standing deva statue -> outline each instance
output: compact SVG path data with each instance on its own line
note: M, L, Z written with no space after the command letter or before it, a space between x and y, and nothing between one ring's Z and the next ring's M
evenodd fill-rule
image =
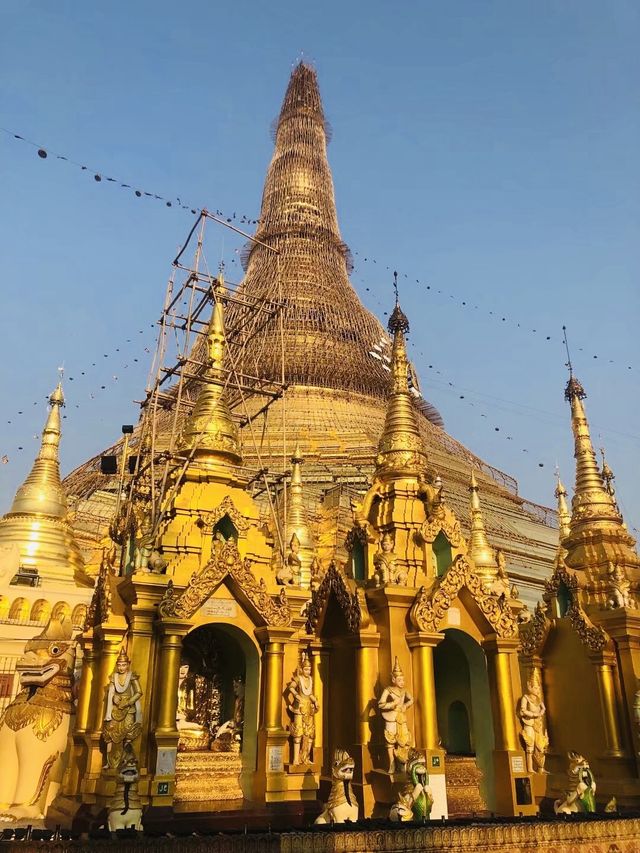
M520 699L518 711L522 727L522 737L525 747L528 772L546 773L544 766L549 741L545 721L546 708L543 699L539 668L534 668L532 674L527 682L526 691Z
M131 669L130 661L123 647L118 656L115 668L110 678L107 694L106 707L102 730L102 737L106 747L105 769L118 769L126 745L132 743L141 733L141 706L140 701L142 694L138 677Z
M384 734L388 758L388 773L394 773L397 764L406 766L408 758L408 752L412 744L412 737L406 719L406 712L414 704L414 700L410 693L405 689L404 675L396 656L391 677L391 685L385 688L378 703L384 722Z
M315 716L319 709L319 703L313 692L313 681L311 663L307 652L302 652L299 665L292 679L287 688L287 707L292 717L290 730L293 740L293 750L292 765L298 765L311 764L315 735Z

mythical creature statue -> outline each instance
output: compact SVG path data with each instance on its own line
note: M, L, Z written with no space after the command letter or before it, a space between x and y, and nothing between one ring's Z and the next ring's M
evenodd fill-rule
M126 744L130 744L139 736L141 729L141 709L140 700L142 693L137 674L132 672L129 659L123 647L119 653L114 671L111 675L107 693L106 707L102 730L102 737L106 747L106 757L105 768L116 769L119 765Z
M332 767L332 784L328 801L324 810L315 821L316 824L354 822L358 820L359 812L358 805L353 791L352 782L355 766L354 761L346 750L335 749Z
M139 772L137 759L130 743L125 743L117 770L116 788L107 805L108 817L108 827L111 832L122 829L142 830L142 806L138 791Z
M42 633L26 643L24 655L16 664L22 690L7 707L0 721L0 820L41 819L57 792L62 778L63 762L73 707L72 690L75 651L70 620L58 620L52 619Z
M382 587L389 583L402 585L406 585L408 577L407 572L402 568L397 566L393 539L389 533L385 532L381 538L380 542L379 549L374 555L373 559L374 567L374 579L376 587Z
M302 567L302 562L299 555L300 543L298 536L294 532L289 543L289 552L283 565L276 573L276 582L282 585L294 585L299 586L300 582Z
M394 773L397 764L406 765L408 758L408 751L412 743L412 737L406 719L406 711L414 704L414 700L410 693L405 689L404 675L396 656L391 677L392 684L385 688L378 702L378 706L381 712L384 722L384 734L388 757L388 773Z
M407 774L410 780L399 792L397 801L391 808L389 815L391 821L421 821L429 819L433 803L433 796L428 784L428 775L425 756L415 749L410 749L407 764Z
M293 740L293 752L292 765L298 765L310 764L312 758L312 754L315 738L315 722L314 717L319 709L319 703L313 692L313 682L311 662L307 653L303 652L297 669L287 688L286 696L287 700L287 707L292 717L292 723L290 729Z
M631 585L624 568L612 562L608 562L607 571L609 582L609 593L610 597L607 603L608 609L615 609L623 607L630 608L635 608L635 602L631 594Z
M511 597L517 597L517 589L516 596L512 596L512 588L507 574L506 565L506 560L503 552L499 549L495 550L497 569L496 578L491 586L490 591L499 597L503 595L508 598Z
M543 699L539 669L535 668L526 685L527 689L520 700L518 711L522 727L522 737L525 747L528 772L546 773L544 766L549 741L545 721L546 708Z
M571 750L568 754L569 761L568 778L568 786L564 800L558 798L554 804L555 814L593 813L597 810L595 801L596 783L588 761L583 756Z
M314 556L310 568L310 587L312 592L316 591L320 585L324 574L324 571L321 563L317 556Z

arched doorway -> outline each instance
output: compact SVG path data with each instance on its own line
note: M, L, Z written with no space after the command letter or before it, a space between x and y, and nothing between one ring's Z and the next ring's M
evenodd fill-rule
M479 786L481 795L489 811L495 810L495 789L493 760L494 736L486 657L482 648L470 635L458 629L445 629L445 637L434 650L434 661L438 730L448 756L464 759L473 756L476 764L483 776Z
M250 638L236 626L222 623L208 623L196 627L183 638L178 699L177 725L179 733L178 749L179 753L176 775L176 801L183 809L187 803L218 803L222 800L253 799L257 749L259 671L258 651Z

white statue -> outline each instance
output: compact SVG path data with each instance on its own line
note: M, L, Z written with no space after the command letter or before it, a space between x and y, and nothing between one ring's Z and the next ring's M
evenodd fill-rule
M520 699L518 711L522 727L522 737L525 747L528 772L546 773L544 766L549 741L545 721L546 708L542 696L542 687L538 668L534 668L532 674L527 683L527 690Z
M631 608L635 608L635 603L631 594L631 585L624 568L609 561L607 570L609 581L609 589L610 597L607 604L609 609L615 609L623 607Z
M355 766L354 762L349 753L342 749L335 749L332 767L332 783L329 798L324 810L315 821L315 824L354 822L358 821L359 811L358 804L353 791L352 782Z
M189 677L190 667L188 662L182 661L179 670L178 691L178 699L176 713L176 728L180 731L204 731L202 726L191 718L195 711L195 691L192 681Z
M287 707L293 718L290 729L293 740L293 765L309 764L312 759L312 754L315 738L315 716L319 709L319 703L313 692L313 683L311 663L307 653L303 652L296 673L287 688Z
M140 734L142 725L141 702L142 692L137 675L131 670L130 661L123 647L118 656L115 668L110 678L107 694L106 707L102 730L102 736L106 746L106 757L105 768L115 769L119 766L126 745L132 743Z
M137 759L130 743L126 743L118 766L115 792L107 803L108 821L108 828L112 832L122 829L134 829L138 831L142 829L142 805L138 790L139 771Z
M393 773L396 768L396 762L404 767L407 762L409 749L412 745L412 737L406 719L406 712L414 704L414 700L410 693L405 689L405 682L402 670L396 656L391 678L392 684L385 688L378 703L384 722L384 734L388 757L388 772Z

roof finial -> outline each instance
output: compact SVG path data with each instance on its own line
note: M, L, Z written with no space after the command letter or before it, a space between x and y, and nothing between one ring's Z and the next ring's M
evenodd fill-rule
M426 468L426 454L418 427L415 410L412 400L408 378L409 364L406 351L405 333L409 330L409 321L398 304L397 273L394 272L394 288L396 296L396 304L389 320L388 328L393 337L391 360L391 387L384 429L379 443L376 463L377 473L401 477L415 477Z
M573 372L568 341L566 326L564 324L562 327L563 333L563 337L567 358L566 366L567 366L569 370L570 376L572 376Z
M179 449L192 451L199 456L210 455L219 455L235 464L240 464L241 456L238 427L233 420L225 398L225 370L226 342L224 320L224 300L225 290L223 282L220 277L212 289L214 302L207 334L207 346L203 382L194 408L186 422L179 440Z
M479 490L474 470L472 469L469 486L470 498L471 532L469 543L469 552L481 577L488 582L495 579L497 563L494 551L488 542L479 497Z

